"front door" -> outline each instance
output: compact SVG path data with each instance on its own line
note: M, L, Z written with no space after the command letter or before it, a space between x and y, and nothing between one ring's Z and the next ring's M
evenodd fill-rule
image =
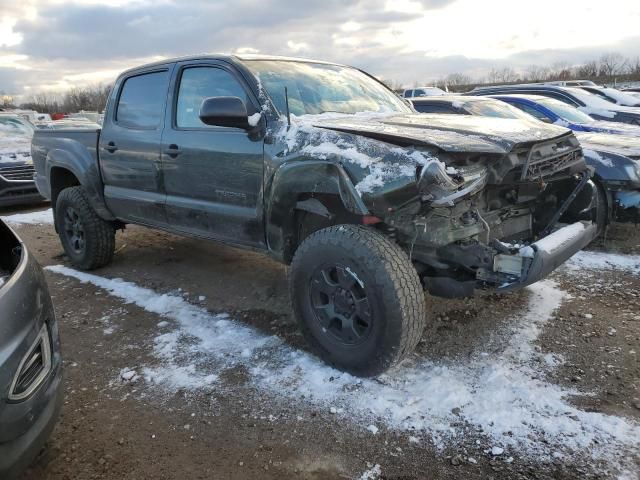
M167 113L162 140L162 164L166 201L167 222L174 228L184 232L246 245L261 246L265 244L262 217L263 140L240 128L208 126L199 120L199 110L204 98L220 96L232 96L241 98L246 103L249 114L256 111L257 102L239 75L226 65L214 62L196 63L177 64L174 74L172 108Z

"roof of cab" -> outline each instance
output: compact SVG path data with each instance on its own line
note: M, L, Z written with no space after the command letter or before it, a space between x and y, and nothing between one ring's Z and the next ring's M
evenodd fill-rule
M227 53L202 53L204 54L191 55L178 57L168 58L136 66L123 71L120 76L157 66L163 66L171 63L198 60L227 60L239 62L261 60L301 62L310 63L315 63L345 66L340 64L320 60L272 55Z

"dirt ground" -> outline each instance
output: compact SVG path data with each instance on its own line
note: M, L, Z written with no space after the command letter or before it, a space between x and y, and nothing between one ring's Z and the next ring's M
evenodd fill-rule
M163 316L118 298L99 286L48 270L47 277L60 324L65 368L65 402L62 417L41 457L22 479L219 479L264 478L507 479L632 478L640 469L638 443L621 447L615 464L604 457L595 458L578 452L552 458L511 447L508 455L495 455L473 438L436 444L426 435L410 434L380 422L374 433L361 423L299 398L278 399L251 381L247 368L228 368L214 388L196 388L179 385L169 388L142 379L128 382L122 373L160 364L156 354L158 325ZM577 391L568 402L582 411L609 415L637 425L640 418L640 282L639 275L614 269L555 274L556 285L569 294L539 333L534 345L536 352L564 359L553 368L538 368L541 381ZM285 267L254 253L131 226L117 236L117 252L113 264L94 273L108 279L120 278L155 292L179 296L205 312L224 313L263 334L278 337L295 352L307 350L290 314ZM482 295L470 300L453 301L429 297L429 326L415 356L433 362L463 362L479 351L489 351L509 339L500 335L514 314L527 303L527 291L506 295ZM52 225L13 225L42 265L68 265ZM640 227L625 225L612 227L606 242L593 248L632 255L640 253Z

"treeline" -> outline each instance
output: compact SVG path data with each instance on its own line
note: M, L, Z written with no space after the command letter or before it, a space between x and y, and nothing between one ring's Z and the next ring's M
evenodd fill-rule
M566 62L559 62L549 66L532 65L519 71L513 67L491 68L484 77L476 77L463 73L451 73L436 80L424 81L416 81L413 86L436 86L454 91L465 91L479 85L491 84L519 83L587 79L603 84L611 84L615 82L632 81L640 81L640 56L633 58L628 58L618 53L607 53L596 59L577 65ZM396 91L402 91L403 87L399 82L391 81L386 83Z
M455 91L464 91L464 87L471 87L484 84L497 84L571 80L584 79L592 80L598 83L609 84L616 82L640 80L640 57L628 58L618 53L607 53L596 59L588 61L582 64L572 65L567 62L559 62L549 66L532 65L520 71L510 67L492 68L484 78L474 78L470 76L458 73L453 73L441 78L434 83L438 86L445 87Z
M111 89L111 85L92 85L94 86L78 87L72 88L63 94L58 94L43 92L35 94L29 98L29 100L19 105L20 108L37 111L43 113L70 112L77 112L81 110L94 111L102 112L106 105L109 94Z

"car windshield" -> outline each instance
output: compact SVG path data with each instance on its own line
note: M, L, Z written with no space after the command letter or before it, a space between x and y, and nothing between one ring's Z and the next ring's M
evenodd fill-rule
M580 88L576 87L568 87L564 89L583 103L588 107L601 109L606 110L610 110L614 105L610 102L601 98L598 96Z
M625 92L623 92L613 88L601 88L602 93L615 101L630 105L636 105L640 103L637 98L632 96Z
M353 68L329 64L275 60L249 60L244 63L254 74L281 114L286 113L285 90L286 86L290 113L294 115L317 114L332 112L351 114L362 112L391 112L410 113L412 109L390 90L372 78Z
M0 136L8 136L29 137L33 136L34 128L27 122L17 117L0 115Z
M549 98L536 99L536 102L547 108L563 120L575 123L589 123L594 121L593 118L574 107L557 100Z
M531 119L529 115L523 113L514 107L503 102L495 100L476 100L472 101L468 101L463 104L465 110L474 115L485 116L497 118L518 119Z

